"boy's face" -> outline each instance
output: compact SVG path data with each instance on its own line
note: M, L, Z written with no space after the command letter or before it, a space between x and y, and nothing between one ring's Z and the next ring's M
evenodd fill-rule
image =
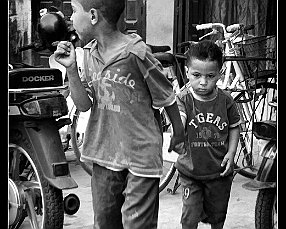
M187 72L187 76L190 82L190 84L196 94L200 96L207 97L212 95L217 82L220 78L220 70L216 61L203 60L199 60L195 58L194 58L189 62L191 62L188 68Z
M83 8L81 4L76 0L71 0L71 4L73 11L72 15L71 16L71 21L73 22L73 26L80 39L84 41L89 41L94 38L92 34L93 30L92 24L91 23L92 15L90 12L86 12Z

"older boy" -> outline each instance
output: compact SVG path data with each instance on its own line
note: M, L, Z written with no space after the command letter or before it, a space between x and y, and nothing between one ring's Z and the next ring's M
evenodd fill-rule
M154 110L161 107L165 108L173 124L174 132L170 145L170 152L179 143L184 141L184 132L172 86L163 73L161 65L148 50L147 46L138 35L134 34L127 35L120 32L116 25L125 5L125 0L71 0L73 12L71 19L79 38L88 44L84 48L84 77L92 92L92 101L89 97L78 75L73 44L69 42L60 42L55 53L55 59L66 67L70 86L71 96L77 108L82 111L86 111L92 108L86 131L81 160L93 162L92 186L94 217L94 228L107 229L153 229L157 228L159 197L158 191L159 179L162 173L162 137L160 131L159 124L154 116Z

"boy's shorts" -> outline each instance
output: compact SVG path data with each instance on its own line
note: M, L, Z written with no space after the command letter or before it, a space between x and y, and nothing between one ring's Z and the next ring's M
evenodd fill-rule
M93 163L93 171L91 181L94 216L94 229L136 229L156 229L157 227L159 204L159 178L150 178L135 176L126 169L122 171L113 171Z
M214 224L220 223L225 221L230 194L233 176L231 175L211 180L197 180L180 174L180 179L182 187L182 196L183 206L182 211L181 224L185 226L189 225L193 225L199 222Z

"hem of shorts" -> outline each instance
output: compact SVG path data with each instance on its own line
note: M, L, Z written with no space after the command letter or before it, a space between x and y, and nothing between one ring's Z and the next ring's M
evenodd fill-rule
M220 177L220 173L213 174L211 175L207 175L201 176L195 175L189 172L184 171L181 169L176 167L179 173L183 176L191 178L198 180L209 180L216 179L222 177L221 175Z
M125 167L120 167L122 168L117 167L115 168L111 166L106 163L105 163L98 159L92 158L87 156L81 155L80 160L82 162L95 163L108 169L115 171L122 171L124 169L128 169L133 175L141 177L154 178L159 178L163 176L162 174L153 174L147 173L149 174L144 173L140 173L136 172L133 170L129 168Z

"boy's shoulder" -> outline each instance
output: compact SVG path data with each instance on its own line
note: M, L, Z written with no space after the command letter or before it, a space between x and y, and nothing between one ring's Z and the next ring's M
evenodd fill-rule
M132 53L142 60L144 60L149 51L148 47L141 37L137 34L133 33L134 34L129 34L126 36L130 36L130 41L127 46L126 48L126 52L131 53Z
M127 34L129 41L126 47L125 48L124 52L120 53L124 56L128 56L129 53L133 53L136 56L142 60L144 60L148 54L149 50L148 47L141 37L137 34L133 33L131 34ZM83 50L89 51L89 53L92 53L97 46L97 41L98 40L94 39L87 44L83 47Z
M223 90L219 88L218 89L218 93L224 97L226 97L227 101L228 100L234 101L233 97L231 96L230 92L226 91L227 90Z

